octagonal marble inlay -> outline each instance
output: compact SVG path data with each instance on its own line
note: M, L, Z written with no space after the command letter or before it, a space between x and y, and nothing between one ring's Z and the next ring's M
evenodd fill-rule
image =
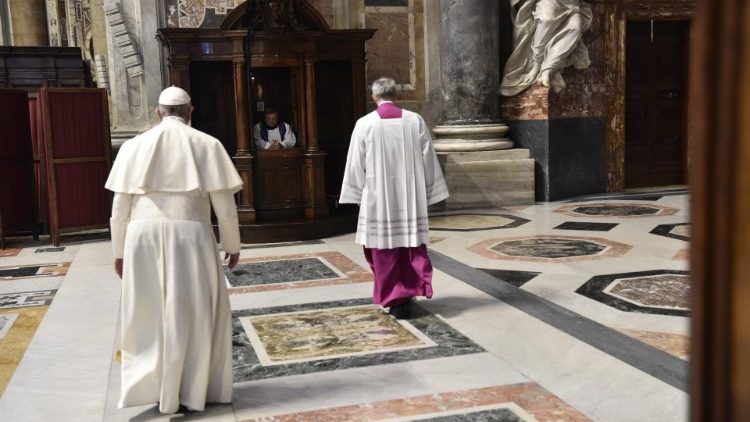
M429 219L430 229L434 230L453 231L473 231L499 229L514 228L529 222L529 220L511 215L505 214L469 214L464 213L448 215L434 216Z
M630 250L632 246L597 237L553 236L555 235L538 235L520 237L491 239L470 247L471 251L492 259L521 260L528 261L551 262L566 262L607 257L618 257Z
M600 218L614 217L631 218L660 216L675 215L679 210L677 209L658 205L638 203L625 203L621 204L605 203L593 203L581 205L569 205L558 208L555 212L573 216L601 217Z
M690 308L690 281L688 272L676 270L658 270L652 271L602 275L592 278L575 291L583 295L623 311L681 316L688 316Z
M673 274L619 279L605 289L605 293L612 295L640 306L670 309L689 310L689 277L685 275Z

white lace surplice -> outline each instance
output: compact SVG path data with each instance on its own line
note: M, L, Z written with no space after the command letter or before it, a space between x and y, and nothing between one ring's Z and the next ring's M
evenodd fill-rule
M339 202L360 204L359 222L355 242L369 248L388 249L419 246L429 242L428 206L446 199L448 191L433 145L430 133L422 117L415 113L403 109L401 118L381 119L375 111L358 120L352 135Z

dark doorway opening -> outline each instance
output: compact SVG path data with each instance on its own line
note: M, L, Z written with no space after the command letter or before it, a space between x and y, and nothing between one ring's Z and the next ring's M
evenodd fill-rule
M199 130L209 134L220 140L231 157L235 154L237 147L235 126L234 93L232 62L191 63L190 93L194 110L192 117L192 126Z
M356 119L362 116L354 116L354 105L352 91L352 77L351 62L343 60L337 61L323 61L316 63L316 90L318 126L318 140L321 149L326 152L326 164L325 168L326 192L330 195L338 196L343 178L350 138Z
M280 120L290 125L296 136L299 136L300 131L297 104L299 93L295 85L297 77L290 68L282 67L270 67L266 68L251 68L251 86L252 90L251 111L253 124L263 121L266 110L271 109L277 112Z
M687 156L687 83L690 21L682 20L636 20L626 22L626 56L625 187L632 188L684 184L686 180Z

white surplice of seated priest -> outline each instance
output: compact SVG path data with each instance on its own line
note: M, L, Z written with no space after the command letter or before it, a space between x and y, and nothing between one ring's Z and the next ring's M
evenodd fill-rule
M290 125L280 120L277 112L267 107L263 120L255 125L253 129L253 137L256 147L260 150L278 150L284 148L293 148L296 144L296 138Z

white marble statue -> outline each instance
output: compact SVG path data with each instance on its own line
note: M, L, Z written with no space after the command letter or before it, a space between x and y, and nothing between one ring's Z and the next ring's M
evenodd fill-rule
M591 7L583 1L575 0L510 0L514 29L514 51L506 63L500 93L505 96L513 96L523 91L538 81L558 92L566 87L561 74L562 69L572 65L579 69L587 68L590 63L587 48L582 39L582 35L589 27L593 17Z

